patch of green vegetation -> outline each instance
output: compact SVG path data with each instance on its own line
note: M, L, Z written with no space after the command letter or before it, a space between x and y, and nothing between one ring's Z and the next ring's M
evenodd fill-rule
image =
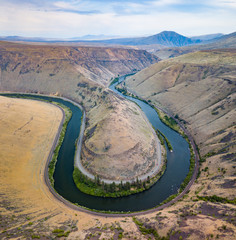
M60 135L59 140L58 138L58 143L54 151L53 157L48 166L48 171L49 179L51 183L52 186L54 186L54 180L53 176L55 169L56 164L59 152L60 149L63 142L67 127L68 124L72 116L72 114L71 110L67 107L61 104L52 102L55 104L59 106L64 110L65 114L65 118Z
M167 138L161 131L157 129L156 132L158 136L158 138L159 138L162 145L164 145L163 141L164 143L163 138L164 138L167 144L168 149L171 151L173 151L173 148L171 144Z
M211 114L214 115L218 115L220 113L217 111L212 111Z
M119 78L117 77L113 79L114 80L110 79L112 80L109 86L110 86L118 82L119 80Z
M123 183L122 181L118 184L113 183L111 184L107 184L101 181L99 177L97 175L94 180L89 178L83 174L81 172L78 168L74 167L73 178L75 183L78 189L83 192L94 196L109 197L117 198L118 197L127 196L129 195L138 193L148 189L164 174L166 167L166 155L164 158L164 162L162 168L158 173L157 175L152 178L148 177L145 181L142 181L137 178L136 181Z
M157 113L161 121L166 125L175 131L179 133L183 136L183 131L178 124L173 118L168 116L168 115L163 112L161 114L161 111L154 106L153 107ZM176 115L177 117L178 119L178 115Z
M200 200L213 202L228 203L231 204L236 205L236 198L235 198L232 200L230 200L226 198L221 197L214 195L212 196L198 196L196 197Z
M123 237L123 232L119 232L118 239L122 239Z
M57 237L68 237L70 233L70 231L68 231L66 232L57 234Z
M210 152L209 152L203 157L208 158L212 156L218 154L216 152L212 151Z
M70 231L66 231L66 233L63 229L57 228L59 229L55 229L51 232L54 234L56 234L57 237L68 237L70 233Z
M209 72L208 68L207 70L205 70L203 74L202 79L205 79L207 76L208 71Z
M54 233L60 233L64 232L64 230L62 229L57 228L59 229L55 229L51 232Z
M143 235L153 235L156 240L167 240L170 238L168 237L161 237L155 229L151 228L146 228L143 223L138 220L137 218L133 217L133 220L134 222L138 227L140 231Z
M191 144L189 140L187 139L189 138L186 139L189 145L190 153L190 164L189 171L187 175L181 185L179 191L182 192L186 186L187 186L191 179L194 172L195 164L195 155Z
M164 138L161 133L161 132L158 131L160 130L156 130L156 135L157 133L158 138L160 141L161 145L163 145L164 147L165 143Z
M40 239L40 236L38 235L33 234L32 236L31 234L31 238L34 239Z
M73 174L73 178L76 185L81 192L95 196L110 197L114 197L114 198L118 197L125 196L143 191L148 188L148 184L145 183L147 182L140 182L142 181L137 179L134 183L127 182L123 184L122 181L118 185L113 182L112 184L107 184L103 182L101 182L99 177L96 176L94 180L89 178L81 173L81 171L77 168L75 168Z

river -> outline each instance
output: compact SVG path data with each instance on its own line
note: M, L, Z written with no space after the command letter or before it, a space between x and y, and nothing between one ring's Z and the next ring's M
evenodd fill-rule
M64 104L72 110L72 117L68 124L64 140L59 153L54 175L55 185L55 190L64 198L81 206L92 209L109 211L139 211L149 209L155 207L171 195L177 193L178 189L188 173L190 162L190 152L188 144L184 138L161 122L155 110L147 104L139 100L129 97L125 97L136 102L141 108L155 129L159 129L169 140L173 148L173 152L167 151L167 167L165 172L161 178L149 189L143 192L125 197L117 198L107 198L97 197L85 194L78 190L74 183L72 175L74 166L75 143L80 131L82 113L80 109L71 103L67 101L57 98L41 96L34 96L34 98L58 102ZM115 90L115 84L109 88L118 94L123 96L122 94ZM17 94L12 94L10 95L14 96ZM22 95L27 97L27 94Z

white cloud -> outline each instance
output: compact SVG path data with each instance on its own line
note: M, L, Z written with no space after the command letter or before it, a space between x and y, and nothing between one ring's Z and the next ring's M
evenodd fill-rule
M174 4L179 4L183 3L184 0L158 0L151 3L153 4L151 5L156 6L166 6Z
M162 11L160 6L176 4L181 4L187 0L173 0L147 1L146 5L139 3L126 3L125 8L120 10L124 13L119 14L117 9L112 8L117 4L111 4L107 3L106 6L99 6L99 2L94 2L92 8L87 1L71 1L73 2L59 1L55 2L54 7L43 8L31 5L27 6L19 4L17 6L10 2L0 0L1 7L0 10L0 35L19 35L28 36L61 37L65 38L76 37L89 34L123 35L141 35L154 34L164 30L173 30L185 35L194 35L221 32L228 33L235 31L236 21L235 11L228 7L236 2L232 0L227 1L227 8L223 6L226 1L220 0L209 0L207 4L217 4L221 7L207 8L207 11L183 12L178 9L174 9ZM92 11L88 14L80 14L80 11L88 11L91 10L102 10L94 15ZM56 8L79 11L78 12L62 11L57 11Z
M232 8L230 7L236 8L236 0L211 0L210 3L210 4L221 7L227 7Z

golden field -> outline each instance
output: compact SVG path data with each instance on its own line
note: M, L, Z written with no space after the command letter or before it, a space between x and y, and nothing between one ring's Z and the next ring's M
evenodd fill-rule
M0 228L0 239L8 239L57 238L61 232L68 239L118 239L119 234L124 239L155 239L154 234L144 234L139 228L132 217L101 217L71 209L53 197L44 182L43 173L48 154L62 118L62 114L59 108L46 103L36 101L19 99L12 99L4 97L0 97L0 111L1 115L0 124L1 132L0 141L1 163L0 161L1 187L0 216L1 221ZM155 211L149 214L144 214L136 217L143 225L147 229L151 229L158 232L159 236L170 236L170 239L206 239L212 237L222 239L233 239L236 231L232 221L235 215L236 209L233 205L218 204L212 203L209 204L202 201L194 202L192 200L195 196L193 191L201 191L202 185L195 184L191 192L185 196L183 200L176 203L172 206L161 211ZM14 151L10 150L14 147Z
M166 209L148 214L143 214L137 217L146 229L150 229L148 234L141 230L131 217L114 218L108 217L100 217L72 210L56 200L49 192L43 181L43 172L48 153L62 117L60 111L55 107L44 103L37 107L28 100L5 100L1 97L0 119L1 135L1 166L0 235L0 239L29 239L33 238L50 239L63 235L70 239L118 239L119 234L124 239L155 239L155 230L161 236L169 236L169 239L234 239L236 232L235 223L236 209L234 204L204 202L197 199L197 195L208 196L215 195L232 199L235 195L235 174L233 158L235 151L235 128L233 119L235 115L234 105L235 95L232 91L235 78L235 66L230 63L234 53L215 51L214 56L209 53L200 53L156 64L132 77L126 82L139 94L156 104L164 107L187 122L186 126L192 133L200 148L200 152L203 156L213 150L218 151L231 144L225 153L213 155L202 164L200 177L191 188L190 192L181 200ZM0 91L41 92L66 96L82 104L85 108L87 114L85 135L97 124L96 130L84 144L96 143L102 149L105 142L112 145L111 141L106 139L111 131L118 132L126 125L130 126L127 136L131 136L138 133L137 129L132 129L132 119L139 117L140 126L144 126L144 119L135 113L134 107L123 100L114 96L110 91L98 83L85 78L77 68L72 67L67 57L57 58L58 50L51 47L51 55L47 56L47 48L43 56L37 58L36 52L43 53L37 46L28 48L9 44L1 53L4 57L1 62L0 77ZM27 101L31 107L28 114L26 110L28 106L20 107L17 103ZM209 58L210 64L201 65L201 55ZM225 65L216 66L224 58L228 59ZM13 144L21 144L13 151L8 151ZM51 115L58 121L53 128ZM10 124L19 121L20 124L10 128ZM97 137L103 130L103 135L99 142ZM8 154L3 162L2 153ZM8 129L12 130L7 134L1 134ZM8 112L8 119L2 116ZM113 116L120 116L120 122ZM145 147L145 142L139 137L140 140ZM14 110L12 103L18 106ZM55 131L51 135L47 135L51 131ZM151 131L146 124L146 130ZM58 233L56 229L63 231ZM152 79L153 74L157 77ZM140 136L147 134L143 132Z

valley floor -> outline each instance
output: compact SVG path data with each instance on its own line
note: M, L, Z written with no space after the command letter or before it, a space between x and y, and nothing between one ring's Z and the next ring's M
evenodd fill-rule
M202 188L197 182L192 188L190 192L180 201L168 208L134 218L130 217L100 217L90 214L72 210L54 198L44 183L43 176L46 160L62 118L62 114L59 108L45 103L20 99L11 99L0 97L0 152L1 156L0 167L0 190L1 194L0 203L0 239L21 239L25 238L29 239L38 238L44 239L48 238L65 237L71 239L156 239L160 236L169 236L169 239L233 239L236 233L235 222L236 207L231 204L219 204L195 200L195 191L200 192Z

